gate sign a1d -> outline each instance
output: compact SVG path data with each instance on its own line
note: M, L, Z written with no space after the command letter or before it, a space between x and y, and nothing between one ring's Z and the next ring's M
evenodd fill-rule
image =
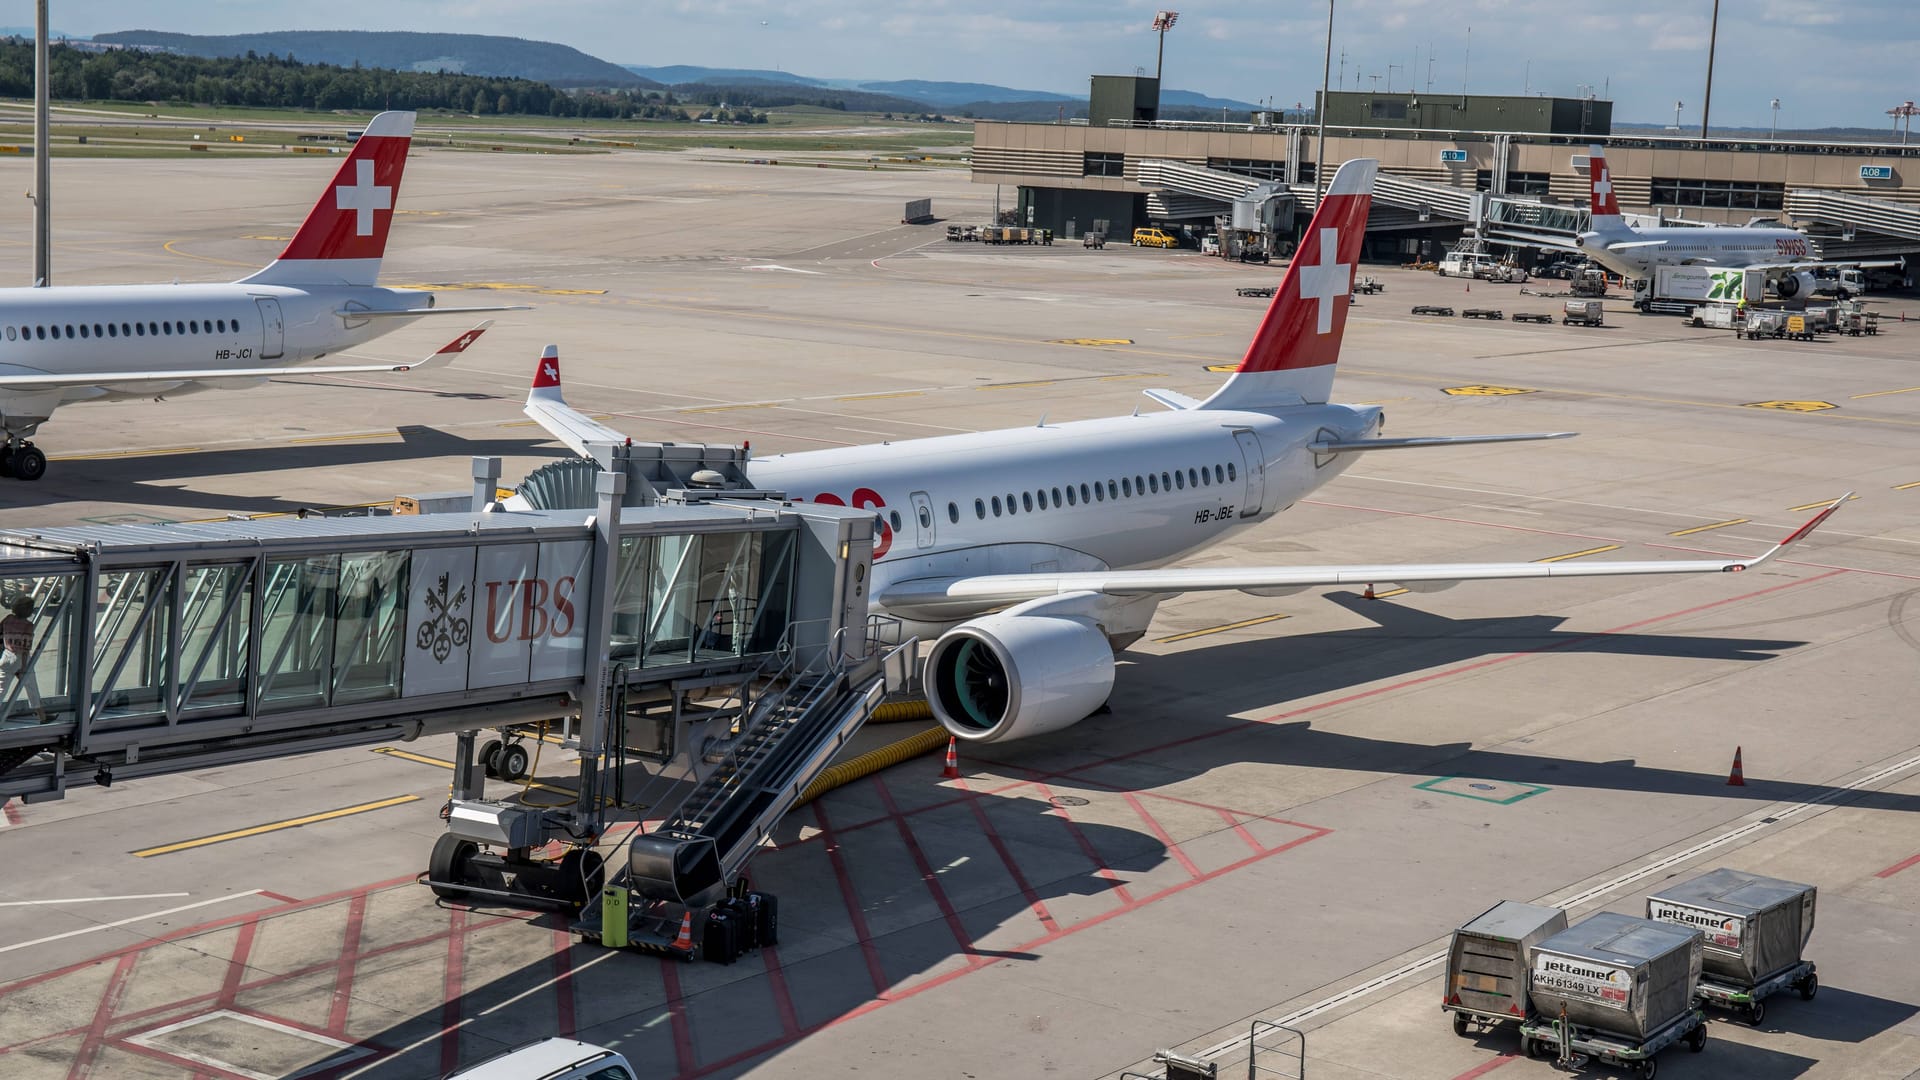
M1893 166L1879 165L1864 165L1859 167L1859 175L1862 180L1891 180L1893 176Z
M1465 150L1455 149L1444 149L1440 151L1441 163L1465 163L1468 159L1468 154Z

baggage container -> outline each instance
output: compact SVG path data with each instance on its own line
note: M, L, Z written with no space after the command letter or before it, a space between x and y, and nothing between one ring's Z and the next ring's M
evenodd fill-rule
M1466 1036L1471 1020L1487 1023L1524 1018L1530 1011L1528 1003L1528 966L1531 947L1567 929L1567 918L1561 909L1508 900L1501 902L1454 931L1448 954L1443 1009L1452 1012L1455 1032Z
M1690 1011L1701 972L1703 935L1696 929L1602 911L1530 948L1528 992L1533 1009L1544 1017L1564 1014L1571 1024L1642 1041Z
M1575 324L1589 326L1600 326L1604 324L1603 304L1597 300L1586 299L1564 301L1561 320L1563 324Z
M1651 894L1647 901L1648 919L1701 929L1704 936L1702 973L1720 982L1754 985L1801 963L1803 951L1813 929L1817 891L1815 886L1790 882L1722 867Z

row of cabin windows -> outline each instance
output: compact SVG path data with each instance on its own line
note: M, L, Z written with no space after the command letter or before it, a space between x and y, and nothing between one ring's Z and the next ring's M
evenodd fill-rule
M974 499L976 519L985 520L988 516L999 517L1016 513L1076 506L1192 488L1200 488L1237 481L1237 467L1230 463L1106 480L1008 494L1003 498L998 495ZM958 523L961 515L956 504L948 503L948 515L951 522Z
M239 320L218 319L165 322L96 323L5 326L6 340L41 340L52 339L137 337L221 333L238 333Z

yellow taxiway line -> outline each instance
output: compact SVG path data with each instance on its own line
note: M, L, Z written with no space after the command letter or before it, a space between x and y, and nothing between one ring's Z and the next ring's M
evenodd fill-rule
M1675 537L1681 537L1731 526L1748 523L1750 519L1740 518L1742 519L1731 519L1711 524L1693 527L1672 532L1668 535Z
M1186 632L1155 639L1157 643L1172 643L1223 632L1264 624L1289 617L1285 614L1272 614L1227 624Z
M419 795L403 795L376 801L269 823L135 851L130 853L137 857L146 858L178 852L373 811L421 800Z
M1604 553L1620 549L1621 545L1617 544L1611 544L1575 552L1534 560L1539 563L1552 563L1574 559L1586 556Z

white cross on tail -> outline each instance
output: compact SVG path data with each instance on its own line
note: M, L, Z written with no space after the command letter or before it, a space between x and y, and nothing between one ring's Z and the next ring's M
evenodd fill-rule
M356 211L355 235L360 236L372 236L374 229L374 211L391 209L393 187L374 185L374 161L367 159L356 160L356 182L350 186L335 187L337 209Z
M1317 264L1300 266L1300 291L1302 299L1316 300L1316 334L1330 334L1334 308L1332 301L1348 292L1355 265L1338 263L1338 228L1323 228L1318 231L1319 259Z
M1611 196L1613 189L1610 180L1610 170L1603 168L1593 186L1593 194L1596 202L1604 206L1607 198Z

